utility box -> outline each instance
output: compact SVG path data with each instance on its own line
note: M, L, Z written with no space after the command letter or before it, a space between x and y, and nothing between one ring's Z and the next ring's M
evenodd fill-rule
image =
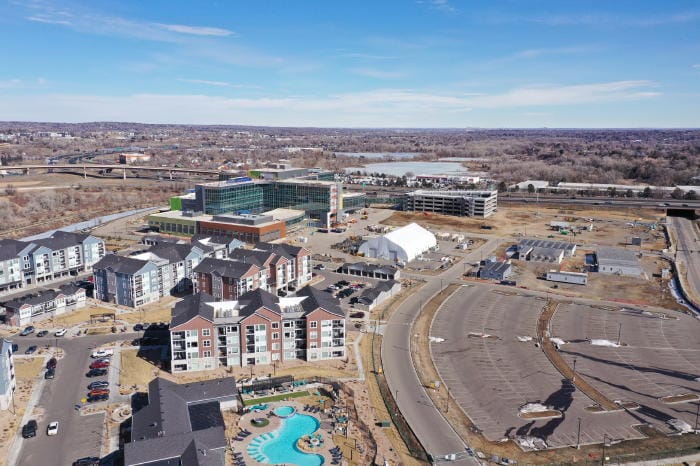
M641 246L642 245L642 241L641 237L632 237L631 241L631 245L637 246Z

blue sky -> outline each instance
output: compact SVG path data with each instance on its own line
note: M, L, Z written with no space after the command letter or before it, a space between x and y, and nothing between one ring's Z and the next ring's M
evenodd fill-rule
M137 1L116 0L106 1L0 0L0 43L4 44L0 66L0 120L66 121L125 121L164 123L374 127L699 127L700 115L700 4L696 1L552 1L402 0L341 2L328 0L202 1L159 0Z

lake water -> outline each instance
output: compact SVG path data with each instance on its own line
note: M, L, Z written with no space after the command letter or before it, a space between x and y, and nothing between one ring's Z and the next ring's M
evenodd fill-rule
M337 155L340 155L352 157L372 159L379 159L387 157L391 157L397 159L408 159L422 154L417 153L395 152L390 153L386 152L336 152Z
M367 164L363 167L353 167L345 168L346 173L359 171L362 173L382 173L393 176L404 176L407 172L411 172L415 175L465 175L468 173L467 169L457 162L385 162L383 163L371 163Z

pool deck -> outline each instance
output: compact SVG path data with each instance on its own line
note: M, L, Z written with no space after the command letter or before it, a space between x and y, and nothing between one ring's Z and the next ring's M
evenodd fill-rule
M276 430L281 426L281 420L278 416L274 415L268 417L268 413L272 412L276 408L282 406L293 406L297 411L297 413L315 417L321 423L329 421L326 415L321 416L322 413L309 413L303 411L304 405L298 402L291 401L275 402L267 403L268 409L264 411L252 412L247 413L240 417L238 423L239 430L246 429L253 434L240 441L231 441L235 452L242 453L247 465L259 464L260 463L248 454L247 449L252 440L262 434ZM324 442L324 446L305 453L320 454L324 459L324 465L330 465L332 460L332 456L329 450L335 446L332 440L332 433L320 427L314 432L323 434ZM261 417L268 419L270 422L266 427L254 427L250 420Z

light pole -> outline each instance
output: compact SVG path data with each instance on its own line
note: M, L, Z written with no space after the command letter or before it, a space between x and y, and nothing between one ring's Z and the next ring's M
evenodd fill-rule
M699 425L698 422L700 414L700 399L697 403L696 413L695 428L694 428L696 432L697 433Z
M577 441L576 448L579 449L580 449L580 435L581 423L581 419L579 416L578 421L578 426L577 437Z
M620 321L619 325L618 336L618 342L617 340L618 347L621 343L621 330L622 324Z
M611 438L606 435L608 434L604 434L603 436L602 455L601 461L601 465L604 465L606 460L605 451L606 443L606 439L607 439Z
M576 378L576 366L577 358L574 358L573 363L573 375L572 382L575 382Z

